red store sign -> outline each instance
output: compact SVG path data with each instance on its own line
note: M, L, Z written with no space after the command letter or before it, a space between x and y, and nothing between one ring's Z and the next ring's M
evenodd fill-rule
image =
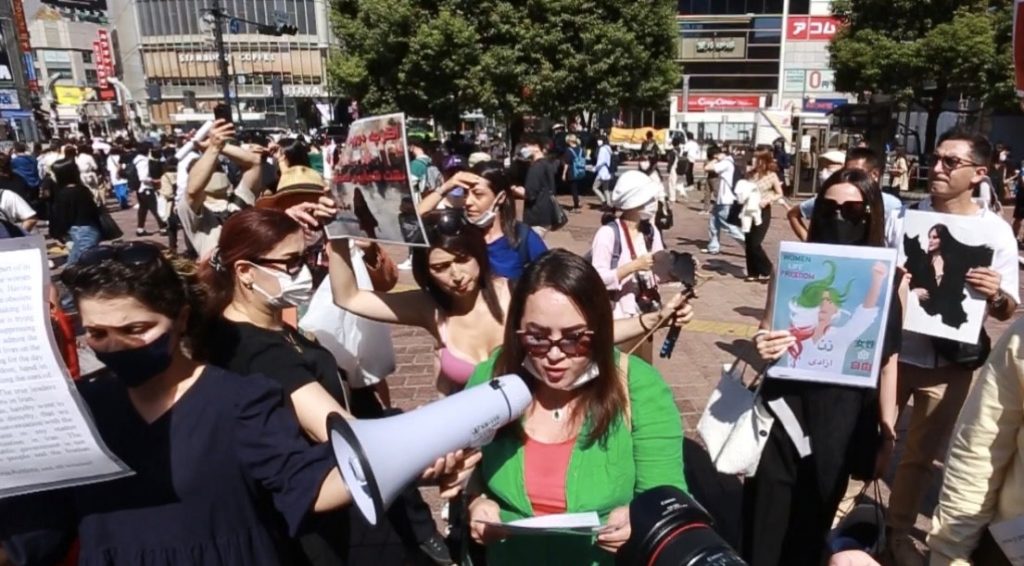
M687 111L692 112L719 111L756 110L761 106L760 97L756 95L749 96L705 94L690 94ZM683 112L683 96L677 96L677 112Z
M787 40L794 41L829 41L834 37L842 24L842 20L829 16L799 16L787 18Z

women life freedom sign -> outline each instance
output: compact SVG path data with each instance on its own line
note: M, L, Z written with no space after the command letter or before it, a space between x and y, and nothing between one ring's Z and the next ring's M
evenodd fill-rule
M779 361L768 369L769 377L861 387L876 387L880 369L882 348L893 290L896 256L895 249L782 242L776 275L773 300L772 329L789 330L797 339Z

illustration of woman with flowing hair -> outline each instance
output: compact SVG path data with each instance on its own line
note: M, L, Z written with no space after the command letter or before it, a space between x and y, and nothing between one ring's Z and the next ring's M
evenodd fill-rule
M871 284L863 302L851 313L842 309L855 280L850 278L842 291L834 286L836 275L836 263L826 260L829 271L827 277L806 283L799 294L789 301L790 321L789 331L797 340L789 346L786 362L790 367L802 369L842 371L848 349L877 319L880 290L887 274L887 266L882 262L878 262L873 266ZM845 313L850 316L841 326L836 324Z

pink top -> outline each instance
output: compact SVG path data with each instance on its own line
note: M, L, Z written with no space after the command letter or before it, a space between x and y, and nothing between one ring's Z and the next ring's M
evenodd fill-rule
M527 436L524 451L525 485L526 492L536 516L562 513L566 512L566 477L576 439L574 438L555 444L548 444L537 441Z
M620 266L630 263L635 258L630 252L621 224L618 220L613 224L602 225L596 232L592 242L592 264L601 277L608 290L618 292L618 299L613 305L613 316L617 319L633 317L641 314L635 300L635 293L637 289L636 277L646 277L648 284L658 284L652 272L641 272L632 274L621 281L618 278L616 271ZM665 250L660 230L654 228L654 234L651 250L647 249L645 239L641 236L633 241L634 250L638 256ZM615 265L611 265L615 239L615 231L619 232L621 249L618 261Z
M437 323L438 330L443 343L442 347L437 350L437 355L440 377L455 386L452 392L462 389L471 376L477 364L451 348L449 344L446 319L440 316Z

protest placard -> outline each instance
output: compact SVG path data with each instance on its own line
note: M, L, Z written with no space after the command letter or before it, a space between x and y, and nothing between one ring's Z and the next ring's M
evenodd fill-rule
M907 296L904 329L918 333L973 344L978 341L986 310L986 298L966 284L966 273L974 267L991 267L994 255L993 230L986 230L981 217L955 215L907 209L903 223L903 231L899 246L899 264L911 275Z
M351 124L345 145L338 159L338 172L331 181L333 197L340 211L336 219L325 227L329 238L360 237L384 242L411 245L424 245L423 226L416 210L419 195L413 192L409 166L404 114L399 113L358 119Z
M768 377L831 383L861 387L875 387L879 376L883 341L893 289L896 249L782 242L776 272L772 319L773 329L788 329L797 339L779 361L768 369Z
M57 349L50 322L47 297L49 278L43 237L36 236L0 240L0 497L4 497L69 486L109 480L133 473L103 445L85 405L69 376Z

